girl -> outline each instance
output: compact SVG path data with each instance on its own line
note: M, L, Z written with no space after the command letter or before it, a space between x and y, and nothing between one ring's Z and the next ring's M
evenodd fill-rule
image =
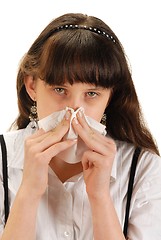
M62 239L83 240L122 240L126 238L133 240L161 240L161 161L157 147L150 132L145 125L135 89L122 46L114 32L100 19L82 14L65 14L52 21L40 34L24 57L20 65L17 78L17 87L19 115L15 123L17 130L6 133L4 137L7 148L8 174L8 190L10 210L8 221L5 225L4 194L4 180L2 174L2 166L0 173L0 228L2 240L31 240L36 239L41 240ZM42 128L37 129L37 123L52 113L63 111L67 107L71 108L78 113L71 119L71 110L67 111L62 121L53 129L46 131ZM77 144L80 138L87 147L78 163L68 163L57 156L61 153ZM130 169L133 168L132 161L135 150L141 149L137 164L129 213L128 232L126 228L128 217L126 208L127 204L128 183L130 176ZM86 116L95 120L97 124L104 122L107 132L106 136L95 130L87 123ZM66 139L65 137L71 127L79 138L73 139ZM84 112L78 109L83 106Z

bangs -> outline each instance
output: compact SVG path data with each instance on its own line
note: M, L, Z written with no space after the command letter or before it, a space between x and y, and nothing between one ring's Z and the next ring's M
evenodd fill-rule
M44 44L44 48L41 55L40 60L40 78L48 84L51 85L61 85L68 81L71 85L74 83L78 83L78 82L91 84L105 88L110 88L117 84L116 83L117 78L120 74L120 68L117 59L110 53L114 51L113 47L114 43L97 34L93 33L84 30L78 29L80 30L64 31L60 32L54 35Z

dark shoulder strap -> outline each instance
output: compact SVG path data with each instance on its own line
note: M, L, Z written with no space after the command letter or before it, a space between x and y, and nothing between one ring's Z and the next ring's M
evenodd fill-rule
M124 228L123 232L126 239L127 236L128 223L129 215L130 205L131 199L133 188L134 179L135 175L137 162L141 151L141 148L139 147L137 147L134 152L131 166L130 173L129 181L128 186L127 197L126 210L125 215Z
M8 178L7 161L7 151L5 141L3 135L0 135L0 140L2 152L2 166L3 178L4 194L4 201L5 217L5 222L6 224L7 220L9 213L9 208L8 191Z

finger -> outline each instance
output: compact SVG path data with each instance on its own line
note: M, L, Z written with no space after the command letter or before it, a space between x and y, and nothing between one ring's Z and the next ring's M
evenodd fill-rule
M37 133L33 134L31 137L27 138L29 139L27 140L31 142L31 145L37 143L42 143L42 148L43 146L46 147L43 145L44 141L46 146L52 144L53 144L58 141L60 141L67 132L69 128L70 122L69 116L68 118L67 116L69 115L65 115L64 119L53 129L47 132L46 132L42 129L38 130Z
M105 140L105 139L102 134L90 126L89 125L87 122L83 112L80 110L77 114L77 123L79 123L82 127L82 129L84 129L86 133L89 133L89 135L95 135L96 133L97 138L101 140L101 138L104 142ZM74 120L76 120L75 118Z
M44 129L41 128L41 129L36 130L33 134L26 138L27 139L35 139L42 135L46 133Z
M90 131L90 128L85 118L84 114L82 110L79 110L76 116L78 121L83 128L87 131Z
M58 142L60 142L69 129L69 121L63 120L60 124L55 127L57 128L54 128L54 130L49 131L47 137L46 135L44 139L42 139L41 144L42 149L45 149L49 147Z
M88 170L87 169L95 167L96 168L102 168L106 165L108 164L106 163L107 161L109 165L110 163L110 162L105 160L105 157L93 151L87 151L83 154L82 161L82 165L84 170Z
M48 164L49 163L51 159L59 153L71 147L75 144L76 144L77 140L78 139L70 140L69 139L61 142L59 142L54 145L53 145L45 150L46 151L43 151L41 155L42 159L46 159L47 162L48 160Z
M83 156L82 158L82 162L83 170L88 170L88 169L93 167L95 165L91 162L93 161L90 161L87 157ZM91 158L92 160L93 153L91 150L90 153Z
M103 155L108 155L110 152L111 154L115 152L116 148L115 142L111 139L106 139L108 138L104 136L90 128L90 130L86 128L86 129L82 127L82 126L79 122L74 119L72 123L73 125L74 130L77 132L80 137L90 149Z
M78 123L85 129L85 131L92 135L95 133L96 133L98 138L103 139L103 135L99 132L90 126L89 126L88 122L87 122L83 112L80 110L77 114Z
M92 135L94 132L89 126L84 117L85 116L78 116L80 117L75 118L77 117L73 118L72 123L72 125L76 133L78 133L78 135L81 134L82 130L84 133L91 135L90 134ZM79 115L79 112L78 113Z

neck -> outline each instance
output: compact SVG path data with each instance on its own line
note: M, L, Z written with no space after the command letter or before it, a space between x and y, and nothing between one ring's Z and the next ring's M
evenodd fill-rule
M82 172L83 171L82 164L81 162L73 164L71 164L67 163L62 160L58 158L54 157L51 161L49 165L50 165L51 169L53 170L60 180L62 182L64 182L70 178Z

